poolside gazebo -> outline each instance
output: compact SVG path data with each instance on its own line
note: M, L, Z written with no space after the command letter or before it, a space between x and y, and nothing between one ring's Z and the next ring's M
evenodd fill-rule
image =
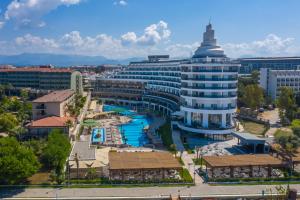
M279 159L272 156L268 154L246 154L244 155L236 155L214 156L204 156L203 159L205 161L206 169L206 175L210 178L235 178L258 177L267 177L276 176L279 174L274 174L272 170L274 168L280 168L285 167L284 163Z
M176 173L183 169L178 161L174 158L172 154L165 152L109 152L109 176L110 180L118 180L122 181L131 180L137 180L141 181L152 180L160 180L168 178L176 178Z

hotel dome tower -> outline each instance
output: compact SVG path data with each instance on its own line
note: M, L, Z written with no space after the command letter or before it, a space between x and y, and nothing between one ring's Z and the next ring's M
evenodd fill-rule
M241 65L232 63L229 58L226 57L223 50L220 46L217 46L217 42L214 36L214 31L210 23L206 26L206 30L203 35L203 41L194 54L192 58L188 61L181 63L181 104L180 109L184 114L184 119L182 123L177 123L180 129L190 132L212 135L219 134L230 134L234 127L233 116L236 111L237 93L237 87L238 67Z

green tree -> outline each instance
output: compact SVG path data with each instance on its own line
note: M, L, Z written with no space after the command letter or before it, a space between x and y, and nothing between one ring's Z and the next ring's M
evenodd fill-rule
M61 176L66 160L69 155L71 147L71 145L67 137L61 130L55 129L53 130L52 130L48 137L47 143L43 153L43 163L50 168L54 169L57 176Z
M0 138L0 184L16 184L21 182L35 173L36 173L40 166L40 164L31 149L27 148L24 146L20 145L16 139L11 137L4 138Z
M24 89L21 89L20 94L20 96L23 101L27 101L29 97L29 95L28 90Z
M293 91L291 88L287 87L281 87L280 90L279 96L276 103L279 109L279 113L282 120L283 121L284 121L284 117L286 117L290 120L293 120L295 114L297 110L296 102Z
M298 137L291 132L279 130L277 130L274 135L275 137L275 142L279 144L282 148L284 150L288 152L291 152L295 150L299 147L300 142Z
M254 70L253 72L252 70L251 77L252 81L254 84L258 84L259 82L259 78L260 72L258 70Z
M291 125L291 129L292 129L294 134L298 137L300 137L300 119L296 119L292 121Z
M256 84L250 84L252 85L247 85L244 89L244 94L242 98L243 103L248 107L252 109L256 109L263 104L264 100L264 94L263 89Z
M46 141L43 139L40 139L36 140L30 140L22 142L22 146L23 145L28 148L32 150L37 157L40 158L42 156L44 149L46 145Z
M10 113L4 113L0 114L0 130L4 132L13 132L13 131L18 125L18 121L16 116Z

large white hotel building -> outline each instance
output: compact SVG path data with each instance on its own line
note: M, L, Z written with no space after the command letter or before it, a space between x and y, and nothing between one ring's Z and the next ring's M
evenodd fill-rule
M181 129L190 132L205 134L230 134L233 130L234 124L232 118L236 111L237 91L237 81L239 64L233 63L224 53L221 47L217 46L212 25L208 24L203 35L203 41L194 54L192 58L181 60L170 60L168 55L149 56L147 61L135 62L131 62L129 66L120 71L97 78L93 84L94 89L93 94L99 97L104 101L108 102L112 102L144 109L156 110L168 115L175 114L181 116L181 120L173 123Z

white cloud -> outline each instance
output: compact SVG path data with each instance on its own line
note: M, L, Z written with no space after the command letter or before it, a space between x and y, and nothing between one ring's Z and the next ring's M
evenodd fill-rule
M237 43L239 44L229 43L225 44L222 46L225 51L226 54L231 57L252 56L277 56L282 55L280 56L288 55L290 56L295 55L300 53L300 49L296 47L294 43L295 39L290 37L284 38L278 36L274 34L268 34L265 39L261 40L259 40L247 43Z
M17 48L19 47L23 49L31 52L36 50L40 51L44 48L50 51L51 51L58 48L59 46L57 42L53 39L42 38L37 36L34 36L30 34L27 34L21 37L17 37L14 42L14 43Z
M132 32L129 32L121 36L122 42L124 44L135 44L148 46L155 45L162 41L163 40L168 40L171 34L171 32L169 28L167 23L163 21L159 21L157 24L153 24L145 28L143 35L142 35L139 37L137 37L136 33Z
M13 0L7 7L7 8L4 14L5 18L6 21L11 20L15 22L18 27L24 27L22 26L29 27L27 26L41 27L45 26L45 22L43 22L41 18L46 14L53 10L54 10L58 7L63 5L66 6L74 5L80 3L81 0Z
M165 50L167 52L173 56L174 57L183 57L187 58L192 56L193 55L195 50L200 46L200 43L198 42L196 42L192 44L172 44L166 47Z
M123 0L118 0L120 1L116 1L115 0L114 5L126 6L128 4L127 1Z
M0 21L0 29L4 27L3 26L5 25L5 22L4 21Z
M25 52L34 53L50 53L75 54L95 56L99 55L114 59L118 58L139 57L144 57L150 54L169 54L173 57L178 57L187 58L192 56L194 52L200 44L200 42L195 42L190 44L172 43L170 40L171 31L165 21L159 21L161 22L147 26L141 35L134 32L128 32L117 37L113 37L103 33L92 36L84 36L78 31L74 31L64 34L57 38L45 38L28 34L18 37L11 41L0 41L0 54L16 54ZM300 54L300 49L295 43L295 39L289 37L283 38L273 34L269 34L264 39L246 43L228 43L219 45L225 50L226 55L232 58L235 58L243 56L291 56Z

